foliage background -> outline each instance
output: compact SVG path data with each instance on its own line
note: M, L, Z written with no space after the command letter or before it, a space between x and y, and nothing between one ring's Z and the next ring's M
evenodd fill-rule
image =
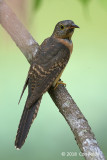
M80 29L76 30L73 37L74 48L72 56L68 65L62 77L63 81L67 83L67 88L81 110L87 119L91 127L102 150L107 158L107 125L106 121L107 109L107 0L58 0L40 0L34 4L34 1L27 3L29 10L29 24L23 21L34 37L40 44L45 38L51 35L55 25L59 20L72 19L76 24L80 26ZM17 151L14 147L14 142L17 129L27 94L27 91L26 91L19 107L17 103L29 68L29 65L25 58L5 31L0 26L0 159L5 160L24 160L35 159L39 160L43 159L69 160L69 159L76 160L82 160L83 158L79 156L75 156L75 152L79 155L80 152L69 127L47 93L44 95L37 118L34 122L32 126L25 144L21 150ZM74 155L70 157L62 157L61 152L70 152Z

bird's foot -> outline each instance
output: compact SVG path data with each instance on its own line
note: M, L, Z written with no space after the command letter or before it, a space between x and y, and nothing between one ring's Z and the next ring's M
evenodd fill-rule
M59 86L57 85L61 84L65 86L66 86L66 83L62 82L64 81L59 80L56 84L54 88L54 90Z

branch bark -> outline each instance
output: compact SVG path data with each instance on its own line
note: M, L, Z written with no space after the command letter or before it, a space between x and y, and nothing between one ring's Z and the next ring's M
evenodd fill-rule
M36 53L38 49L38 45L39 46L37 42L35 41L31 35L24 26L18 19L14 12L11 9L5 2L4 0L0 0L0 23L3 27L8 33L11 37L18 47L22 52L25 56L29 63L32 63L32 60Z
M54 102L58 108L61 114L62 114L69 125L75 137L77 143L86 160L105 160L104 156L102 152L99 147L94 135L92 132L90 127L87 121L74 101L64 86L60 85L55 90L51 87L49 91L49 93ZM24 26L18 19L11 9L10 8L5 2L4 0L0 0L0 22L2 26L8 33L11 37L18 47L22 52L23 53L30 64L32 63L32 59L34 58L39 46L37 42L35 41L31 35Z
M84 156L86 160L103 160L105 159L103 154L99 147L94 135L91 130L91 128L88 123L86 119L76 104L71 96L68 92L66 88L62 85L59 85L55 90L51 87L49 91L49 93L54 102L58 108L60 113L62 114L70 127L75 137L76 142Z

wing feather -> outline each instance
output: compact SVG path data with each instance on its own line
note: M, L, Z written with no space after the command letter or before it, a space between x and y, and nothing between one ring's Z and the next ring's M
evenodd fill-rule
M62 69L61 67L57 67L55 68L50 72L51 73L43 77L39 78L39 82L38 80L38 76L36 79L35 77L35 86L30 97L27 99L26 103L26 107L28 108L34 104L32 103L36 103L34 102L47 91L53 83L57 77L60 73ZM32 82L32 79L29 79L29 81L31 80Z
M42 45L41 44L40 50L39 50L35 59L30 69L29 74L29 91L30 95L26 102L26 107L28 108L32 106L50 87L61 72L65 67L68 61L70 56L70 52L68 48L54 39L55 38L51 38L47 40L46 39L46 43ZM49 46L51 47L48 47Z

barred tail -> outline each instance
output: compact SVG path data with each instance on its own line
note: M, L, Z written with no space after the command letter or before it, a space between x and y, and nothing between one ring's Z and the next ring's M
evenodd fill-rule
M26 108L26 105L25 105L22 116L20 122L17 133L15 143L15 147L18 149L20 149L24 143L26 138L27 138L28 133L32 123L33 123L33 121L37 115L38 110L40 105L41 99L43 97L40 97L36 102L34 105L29 108Z

